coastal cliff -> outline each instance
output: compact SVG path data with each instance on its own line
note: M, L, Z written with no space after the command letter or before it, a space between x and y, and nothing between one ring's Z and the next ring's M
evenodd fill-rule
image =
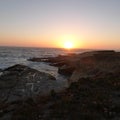
M80 120L120 120L120 53L113 51L94 51L90 52L87 52L79 54L60 55L56 57L44 58L36 58L28 59L35 62L39 62L43 61L48 63L51 65L58 67L58 72L68 78L69 87L61 91L57 92L53 89L46 95L39 95L39 92L37 92L37 96L26 96L26 99L16 99L13 101L8 101L14 95L11 91L10 98L6 101L0 100L0 116L1 120L59 120L73 120L71 119ZM22 83L22 85L26 84L25 80L32 81L36 85L38 84L38 91L40 87L40 85L37 78L41 78L39 81L44 81L44 78L49 80L50 83L56 79L52 76L21 65L17 65L9 68L3 71L0 77L1 86L0 90L5 91L13 86L13 83L15 86L16 81L20 81L19 84L16 84L16 87L11 90L16 92L16 88L20 88ZM35 77L30 78L31 75ZM8 81L11 79L12 82ZM33 74L38 74L36 75ZM5 97L0 97L3 98Z

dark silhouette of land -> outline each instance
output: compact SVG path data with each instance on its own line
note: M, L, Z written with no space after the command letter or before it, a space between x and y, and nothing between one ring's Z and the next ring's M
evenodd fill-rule
M1 96L0 103L0 116L1 120L11 120L9 119L16 120L74 120L119 120L120 118L120 52L116 52L111 50L112 51L94 51L77 54L60 55L56 57L42 58L32 58L28 60L35 62L46 62L54 66L58 67L58 72L68 78L69 87L61 91L57 92L54 89L47 95L40 96L39 93L37 95L25 97L24 99L15 99L14 101L2 100L3 96ZM50 75L37 71L27 67L28 66L17 65L2 71L0 78L0 92L5 93L8 88L3 84L5 80L9 88L12 83L15 82L14 85L18 84L17 81L26 80L26 77L30 77L28 73L36 74L40 77L36 77L32 80L37 79L41 77L45 79L52 79L48 83L56 79ZM19 82L19 85L24 83L26 82ZM12 92L10 90L7 95L8 95ZM12 90L13 90L17 87L14 86Z

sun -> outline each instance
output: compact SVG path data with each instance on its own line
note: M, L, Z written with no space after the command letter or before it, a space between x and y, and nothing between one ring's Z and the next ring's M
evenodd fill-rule
M78 48L79 44L80 46L80 41L78 37L77 38L77 34L76 36L71 34L66 35L58 36L57 40L56 38L57 43L55 44L58 44L59 47L62 48L70 50Z
M64 48L69 49L73 48L73 43L70 41L66 41L64 44Z

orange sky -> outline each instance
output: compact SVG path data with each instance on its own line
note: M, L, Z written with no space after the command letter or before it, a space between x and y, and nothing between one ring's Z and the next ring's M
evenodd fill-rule
M58 47L63 48L66 41L71 41L74 48L107 49L120 49L120 17L119 13L120 9L120 1L118 0L62 0L27 0L23 0L19 1L15 0L10 1L8 0L2 0L0 3L0 9L1 7L0 14L0 46L14 46L37 47L50 47L54 48Z
M2 38L1 42L0 40L0 45L3 46L17 46L32 47L44 47L59 48L63 48L65 43L65 42L69 41L73 43L73 47L76 48L84 48L97 49L101 48L99 49L119 49L119 44L117 42L113 42L115 43L109 41L109 44L108 41L104 41L104 42L103 44L101 40L90 40L89 38L89 42L87 38L87 40L84 40L85 38L83 40L82 36L80 40L79 37L77 40L76 36L74 39L72 36L70 40L70 37L69 37L65 39L63 38L65 37L60 37L49 40L44 38L45 39L41 38L42 40L35 38L36 39L31 38L33 39L27 38L29 39L25 38L17 38L12 37L10 38ZM114 46L116 47L113 47Z

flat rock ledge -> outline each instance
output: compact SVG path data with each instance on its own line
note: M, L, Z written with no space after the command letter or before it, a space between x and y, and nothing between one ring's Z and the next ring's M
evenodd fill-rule
M31 68L23 65L17 64L2 71L0 77L0 97L1 101L5 101L10 102L14 101L19 100L22 98L31 97L35 95L37 95L45 91L49 91L49 90L54 88L52 88L52 84L54 87L54 83L56 79L56 78L51 75L50 74L41 72Z

